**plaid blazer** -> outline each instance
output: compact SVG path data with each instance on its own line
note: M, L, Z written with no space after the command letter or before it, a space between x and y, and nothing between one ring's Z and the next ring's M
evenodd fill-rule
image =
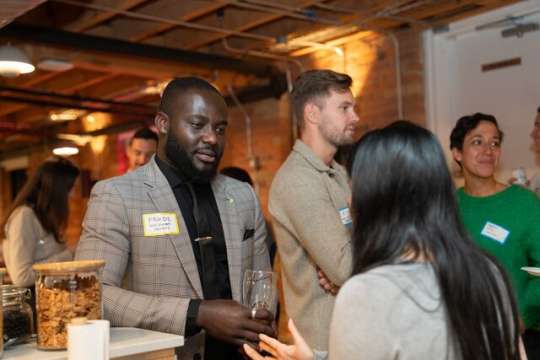
M103 273L103 293L104 317L111 321L111 325L136 327L183 335L185 330L186 315L190 299L203 299L201 283L189 235L176 199L165 177L153 158L147 165L125 175L98 182L93 188L84 220L82 233L76 252L76 259L104 259L106 263ZM220 214L226 244L231 287L233 299L241 301L241 285L244 269L270 269L269 257L265 243L266 233L265 222L256 196L252 188L247 184L219 174L211 184ZM178 220L179 235L144 236L142 215L162 212L175 213ZM179 359L192 359L197 352L204 359L204 331L185 340L185 345L177 350Z

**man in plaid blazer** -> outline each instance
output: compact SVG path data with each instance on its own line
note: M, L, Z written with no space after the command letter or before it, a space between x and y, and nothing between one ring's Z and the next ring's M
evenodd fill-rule
M241 285L244 269L271 270L265 242L266 233L265 224L256 195L249 185L215 173L223 151L227 121L227 109L223 98L213 86L201 79L189 77L173 80L165 89L155 121L160 137L157 155L147 164L122 176L98 182L92 192L83 225L83 230L76 254L76 259L104 259L103 286L104 316L114 326L129 326L185 335L185 345L177 350L178 359L239 359L238 346L244 342L257 342L257 333L273 334L270 313L257 314L257 320L251 318L251 311L240 304L242 293Z

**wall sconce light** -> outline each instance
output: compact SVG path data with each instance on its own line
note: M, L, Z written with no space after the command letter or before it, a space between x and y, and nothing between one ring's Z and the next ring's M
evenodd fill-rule
M0 75L7 77L15 77L19 75L33 72L35 68L30 61L26 54L21 50L15 47L8 44L9 45L0 46Z

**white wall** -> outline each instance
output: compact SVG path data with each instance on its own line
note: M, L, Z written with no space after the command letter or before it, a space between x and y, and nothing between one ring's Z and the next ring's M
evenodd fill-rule
M459 117L477 112L482 112L494 115L505 133L501 163L498 179L504 182L508 179L513 168L524 166L529 177L540 170L536 163L536 158L531 146L532 141L529 136L537 109L540 104L540 31L526 33L523 37L502 38L501 31L504 27L495 29L475 30L476 26L503 19L507 17L528 14L522 21L540 22L540 0L530 0L456 23L451 24L448 32L439 35L429 31L424 34L425 50L428 127L437 134L450 159L448 148L450 131ZM520 56L522 62L520 66L507 67L482 73L481 65L508 59Z

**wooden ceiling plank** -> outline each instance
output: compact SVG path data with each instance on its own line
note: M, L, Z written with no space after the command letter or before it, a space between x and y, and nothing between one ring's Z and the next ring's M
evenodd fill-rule
M98 85L103 82L112 80L113 79L118 76L118 74L112 73L107 73L100 76L97 76L93 78L87 80L74 85L68 88L64 89L63 93L73 93L78 92L86 88L92 87Z
M267 15L265 14L258 19L244 24L234 29L236 31L247 31L259 26L266 24L284 17L284 15L272 14ZM197 49L227 37L229 36L226 34L214 33L207 36L200 40L197 40L192 43L186 45L185 48L191 50ZM303 0L298 5L299 8L306 8L313 5L314 3L319 2L316 0Z
M46 82L41 83L39 87L40 90L50 91L57 92L64 92L68 91L79 84L89 81L91 81L95 78L103 75L103 71L87 71L74 68L64 73L64 75Z
M36 76L33 76L29 79L25 81L18 83L12 85L20 87L33 87L54 77L59 75L59 72L43 72ZM1 117L20 110L26 107L26 105L20 104L11 104L7 105L3 104L0 108L0 117Z
M351 9L359 9L353 14L349 14L341 18L345 26L356 23L373 22L374 20L373 15L386 9L393 9L407 3L409 0L402 0L397 2L394 0L382 0L380 1L373 1L368 3L361 9L358 8L358 2L339 4L339 6ZM294 43L294 39L298 36L302 36L313 32L314 25L307 28L303 27L299 27L296 32L292 31L287 32L291 43ZM241 44L237 47L251 49L255 48L254 42L247 39L235 39L232 43ZM400 22L387 19L377 19L377 21L386 27L387 26L396 26L400 24ZM294 50L294 55L296 52L305 53L309 53L320 50L317 48L305 47L299 50ZM266 28L264 27L256 30L259 32L265 32ZM271 28L269 31L275 32L276 29ZM206 43L202 45L208 45ZM376 24L380 26L381 24Z
M505 0L503 1L496 1L489 5L483 6L476 9L444 18L436 21L430 22L433 26L444 25L460 20L477 15L509 5L515 3L519 2L521 0Z
M190 65L173 61L162 60L157 64L156 60L136 57L118 54L107 54L100 52L93 52L89 51L75 52L69 50L57 48L52 48L42 45L34 45L33 50L35 55L44 58L61 58L73 64L75 69L82 70L106 73L112 73L120 75L127 75L143 77L148 79L160 81L183 75L190 75L199 76L211 80L216 76L228 78L242 84L252 82L256 82L256 77L251 75L242 74L226 70L217 70L195 65Z
M48 84L44 81L38 86L42 89L45 89L49 91L60 92L65 94L79 90L99 83L113 76L113 74L105 74L100 76L96 76L96 73L85 73L82 71L78 70L73 72L76 75L70 75L64 76L62 81L53 82ZM19 103L14 103L6 109L2 108L2 112L0 113L0 117L9 115L14 116L18 113L23 113L29 107L27 104ZM18 86L23 88L29 86Z
M159 0L137 9L137 14L159 19L169 19L177 21L191 21L205 15L213 13L226 5L230 0L205 1L201 0L182 1L181 6L178 0ZM87 32L92 35L113 37L119 39L134 41L141 41L158 33L179 26L166 21L160 22L157 20L145 20L128 16L118 16L118 17ZM165 30L160 29L165 27Z
M99 85L92 86L87 92L81 93L81 96L85 96L99 98L107 99L106 93L114 93L126 88L127 87L139 87L145 84L145 80L144 79L128 77L118 77L115 81L104 84L103 82ZM9 119L17 123L34 123L48 119L49 109L48 107L40 106L29 106L24 110L10 115Z
M68 31L79 32L83 32L100 24L112 18L118 14L111 12L102 12L91 10L87 10L81 19L78 19L76 23L69 25L63 29ZM149 0L124 0L120 1L116 0L107 0L99 3L98 5L113 6L120 10L129 10L144 3Z
M186 21L191 21L200 17L204 16L221 9L226 6L229 1L221 0L223 1L215 1L208 4L197 9L193 10L186 14L181 17L181 20ZM135 41L143 41L153 36L160 34L176 27L176 25L168 24L161 24L156 27L150 28L144 31L138 33L130 38L130 40Z
M421 20L429 17L434 16L460 8L464 7L475 3L472 1L463 1L459 2L453 1L446 1L439 3L435 4L431 4L425 7L418 9L412 9L408 11L401 13L395 15L398 16L405 16L412 17L416 19Z

